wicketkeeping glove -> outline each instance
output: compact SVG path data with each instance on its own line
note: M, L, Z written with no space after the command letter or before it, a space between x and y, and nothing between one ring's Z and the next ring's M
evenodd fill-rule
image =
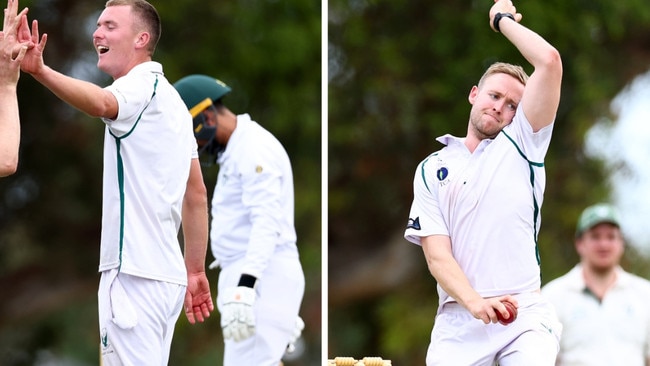
M255 332L255 318L253 310L253 306L256 296L254 289L246 286L239 286L226 289L224 296L224 302L221 311L221 323L224 339L231 339L235 341L240 341L251 337Z

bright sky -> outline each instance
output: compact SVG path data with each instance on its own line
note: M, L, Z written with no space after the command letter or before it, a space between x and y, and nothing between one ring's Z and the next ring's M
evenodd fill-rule
M610 105L611 111L617 119L614 123L604 119L593 126L588 132L585 139L585 151L588 156L603 159L609 172L608 180L612 187L613 204L620 211L623 231L628 243L637 248L643 253L650 256L650 70L636 78L617 95Z

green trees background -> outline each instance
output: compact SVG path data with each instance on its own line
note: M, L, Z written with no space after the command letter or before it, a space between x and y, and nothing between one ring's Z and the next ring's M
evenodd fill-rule
M488 65L497 60L521 64L530 74L531 68L509 42L489 28L488 13L493 1L430 1L330 0L328 19L328 274L328 354L330 358L337 356L378 356L393 360L394 365L423 365L437 304L435 282L428 271L420 248L407 243L402 237L412 198L412 183L416 164L430 153L442 147L433 139L446 133L464 136L469 112L468 94ZM610 188L605 178L607 174L621 174L626 168L605 172L603 163L586 157L583 148L585 132L603 117L617 120L610 112L609 102L635 76L648 70L650 65L650 10L642 0L611 1L607 0L549 1L519 0L514 3L523 15L522 23L542 35L560 51L564 66L562 98L546 163L547 183L539 240L544 283L564 273L578 261L572 242L577 216L590 203L609 200ZM623 267L650 279L649 261L630 246Z
M22 128L21 154L18 173L0 182L0 365L97 365L99 352L96 308L97 274L101 210L103 123L78 112L64 104L27 74L22 74L18 89ZM313 0L153 1L163 20L163 34L153 59L162 63L167 77L172 83L190 73L201 73L215 76L229 84L233 90L224 101L234 113L247 113L276 135L285 146L292 160L296 193L296 222L302 263L305 269L307 284L301 314L306 323L304 335L307 350L296 360L286 362L287 366L314 364L321 355L321 3ZM35 1L21 0L20 7L30 7L29 18L39 20L40 31L49 35L44 57L47 64L58 71L104 86L112 81L96 68L97 56L92 44L92 34L105 0L84 1L68 0ZM206 323L191 327L184 317L178 321L170 361L171 365L220 365L223 349L218 315L216 311ZM204 169L206 184L211 197L218 166ZM215 289L218 272L208 274ZM214 258L208 253L208 263Z

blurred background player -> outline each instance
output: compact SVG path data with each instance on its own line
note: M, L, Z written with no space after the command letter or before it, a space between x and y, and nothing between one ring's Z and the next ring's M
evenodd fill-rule
M215 158L220 167L212 201L211 248L216 261L210 267L221 266L218 284L217 306L221 314L221 321L225 345L224 366L256 365L261 366L278 366L287 348L295 339L304 325L298 315L304 292L305 281L297 247L294 223L294 199L292 170L289 158L281 143L269 132L245 114L236 115L223 104L222 99L232 89L218 79L203 75L189 75L174 84L194 119L195 136L202 151Z
M553 365L558 350L561 327L551 305L540 294L540 262L537 252L537 235L541 222L540 213L545 185L544 159L551 140L553 125L560 100L562 65L558 51L539 35L519 23L522 18L510 0L497 0L489 11L489 26L511 42L534 68L529 78L522 67L503 63L492 64L467 96L471 106L466 137L462 138L446 135L438 139L445 147L420 163L414 176L414 197L405 234L407 240L422 246L429 270L438 283L439 305L426 358L426 365L492 365L495 361L502 366L529 365ZM507 318L508 313L502 301L512 302L518 309L517 319L507 326L497 323L497 311Z
M23 9L20 14L17 14L18 0L8 0L4 15L3 28L0 34L0 178L13 174L17 170L20 138L20 126L17 96L17 85L20 74L20 64L27 49L27 45L21 45L17 40L17 34L18 26L22 23L20 19L26 16L27 8Z
M99 17L92 41L98 56L98 68L113 78L114 82L105 88L61 74L44 64L43 53L47 40L47 33L39 39L38 24L35 20L25 37L36 45L27 52L20 67L62 100L90 116L99 117L105 125L102 226L99 270L101 274L98 297L101 360L104 365L167 365L175 325L183 306L188 321L193 324L209 316L213 305L205 269L208 235L207 195L198 158L196 142L192 134L192 121L176 91L164 77L162 65L151 60L162 30L157 9L144 0L109 0ZM185 251L180 248L178 236L182 221Z
M557 361L557 365L603 366L607 365L650 366L650 282L642 278L623 270L619 264L624 253L625 243L620 227L620 216L610 204L599 203L586 208L582 213L577 223L575 241L575 247L581 261L566 274L550 282L542 288L542 294L554 304L559 318L564 327Z

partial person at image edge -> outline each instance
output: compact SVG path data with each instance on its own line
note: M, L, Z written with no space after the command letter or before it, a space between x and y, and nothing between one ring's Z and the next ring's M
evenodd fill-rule
M614 365L637 366L650 366L650 281L625 271L620 264L625 248L625 239L622 233L620 215L611 204L600 203L585 208L577 223L574 245L581 261L566 274L546 284L542 289L542 294L553 303L564 329L557 361L557 366L609 366Z

